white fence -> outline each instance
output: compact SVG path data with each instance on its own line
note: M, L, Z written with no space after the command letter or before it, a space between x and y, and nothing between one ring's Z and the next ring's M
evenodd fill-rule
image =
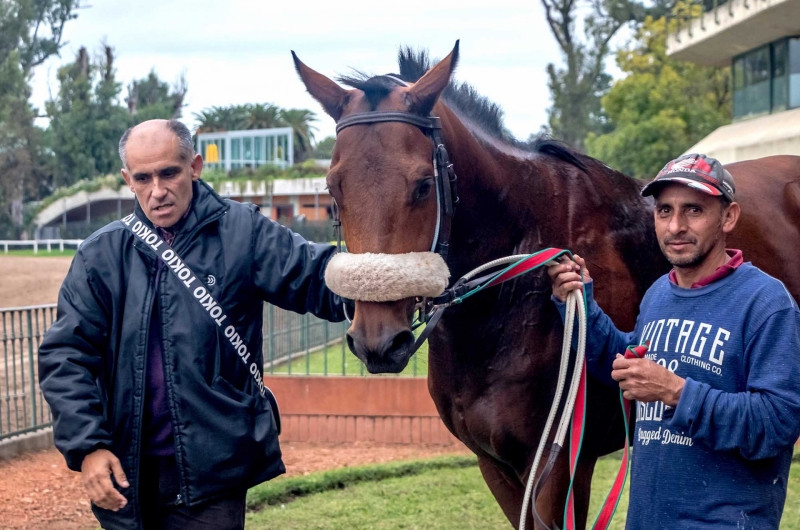
M84 241L80 239L44 239L42 240L0 240L0 246L2 246L4 254L8 254L10 247L14 247L24 249L29 248L33 249L34 254L38 253L40 249L47 252L51 252L56 248L62 253L66 247L75 249Z

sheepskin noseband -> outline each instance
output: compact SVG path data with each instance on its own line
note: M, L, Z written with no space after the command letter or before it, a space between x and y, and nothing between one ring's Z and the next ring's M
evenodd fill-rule
M411 297L434 297L439 295L446 289L450 274L447 266L441 256L433 252L414 252L403 254L380 254L366 253L360 254L338 253L329 261L325 273L325 280L331 291L345 298L362 301L375 302L396 301Z

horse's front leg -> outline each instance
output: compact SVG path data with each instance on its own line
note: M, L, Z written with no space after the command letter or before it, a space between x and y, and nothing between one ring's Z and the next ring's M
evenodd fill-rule
M513 527L518 529L521 504L524 494L524 488L514 474L510 474L510 470L505 470L503 465L484 457L478 457L479 468L490 491ZM532 519L528 513L527 527L532 528Z
M515 528L519 528L520 513L525 490L525 486L511 469L488 458L479 457L479 467L490 490L508 519ZM569 486L569 473L566 452L561 453L548 480L542 488L536 502L537 512L543 521L552 528L556 525L564 529L563 518L567 490ZM586 525L592 475L595 462L581 459L578 465L577 476L574 483L576 528L583 529ZM542 526L535 523L530 509L526 515L526 529L545 530Z

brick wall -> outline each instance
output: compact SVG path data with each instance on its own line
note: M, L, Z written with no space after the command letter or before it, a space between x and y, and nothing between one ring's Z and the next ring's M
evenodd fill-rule
M275 395L281 408L282 428L281 441L326 442L346 442L363 441L387 443L452 445L460 443L446 428L439 417L429 393L426 378L392 377L362 377L266 376L265 382Z

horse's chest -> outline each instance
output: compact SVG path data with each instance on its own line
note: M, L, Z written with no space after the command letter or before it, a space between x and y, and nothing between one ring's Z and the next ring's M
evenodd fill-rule
M518 457L526 454L526 447L531 443L528 439L530 426L523 411L529 398L525 389L512 387L501 389L488 388L480 394L474 393L472 388L461 390L452 389L449 393L431 393L446 427L469 448L478 455L488 455L495 459L514 465Z

